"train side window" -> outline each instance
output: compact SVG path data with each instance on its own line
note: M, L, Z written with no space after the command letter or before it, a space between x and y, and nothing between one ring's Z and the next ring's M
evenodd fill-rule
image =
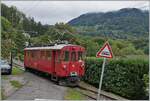
M76 61L76 52L74 50L71 54L71 59L72 61Z
M26 55L29 59L30 55L29 53L31 52L27 51L26 50Z
M39 57L40 61L42 58L42 51L40 50L39 55L40 59Z
M34 59L37 60L38 60L38 51L36 49L34 52Z
M34 51L31 51L31 57L34 58Z
M40 51L37 51L36 54L37 61L38 60L40 59Z
M45 57L45 51L41 51L41 57L44 61Z
M65 51L64 54L64 61L69 61L69 51Z
M50 51L46 51L47 60L51 60L51 51L49 50Z
M27 55L30 59L30 51L27 51Z

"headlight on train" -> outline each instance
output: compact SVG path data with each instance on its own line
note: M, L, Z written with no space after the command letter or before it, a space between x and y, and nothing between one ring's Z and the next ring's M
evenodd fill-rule
M65 70L67 66L65 65L63 65L63 67Z
M82 67L84 67L85 66L83 62L81 66Z
M72 65L72 67L75 67L75 65Z

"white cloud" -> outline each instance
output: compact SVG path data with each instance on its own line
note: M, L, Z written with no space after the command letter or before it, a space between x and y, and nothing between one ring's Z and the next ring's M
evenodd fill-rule
M17 8L28 16L35 17L33 18L37 21L41 21L44 24L54 24L57 22L67 22L72 19L82 14L89 12L105 12L109 11L118 10L122 8L128 8L126 7L134 8L132 7L138 8L142 7L146 6L146 9L148 9L149 2L147 1L1 1L4 3L9 6L11 6L12 5L17 7Z

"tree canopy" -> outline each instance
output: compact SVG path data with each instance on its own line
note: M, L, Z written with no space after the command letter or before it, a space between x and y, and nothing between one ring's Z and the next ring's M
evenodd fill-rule
M147 12L142 12L143 15L140 15L141 11L134 9L130 10L122 10L115 12L102 13L86 14L79 17L79 19L77 18L71 21L70 24L60 22L55 24L56 25L43 25L39 22L34 21L34 18L31 17L27 18L26 15L19 11L18 11L16 7L7 7L6 5L2 4L2 13L1 17L2 29L2 57L7 58L9 58L10 52L12 51L15 57L19 57L19 58L23 59L23 54L24 56L23 50L26 46L26 42L30 42L30 44L34 46L39 45L37 46L47 45L53 43L57 41L67 41L72 44L75 44L80 45L86 48L86 55L89 56L95 56L100 47L104 44L105 41L109 41L113 52L115 57L124 57L130 55L141 55L148 54L149 50L148 45L148 37L138 37L132 38L128 35L133 34L134 36L134 32L130 31L137 27L136 31L140 30L139 26L143 29L144 33L147 25L142 26L144 25L143 24L139 25L135 25L131 24L131 25L126 26L132 20L134 22L133 17L139 16L138 17L138 19L141 19L141 16L146 16ZM114 36L113 32L117 32L115 30L120 31L116 33L119 33L122 37L122 34L124 38L117 37L117 35L116 34L115 38L110 36ZM103 19L103 23L100 24L100 22L95 21L95 17L99 18L100 17L104 18ZM132 26L134 28L129 28L130 33L126 33L125 33L120 30L121 26L124 31L129 29L127 28ZM97 36L96 33L99 33L99 30L103 32L100 32L100 33L107 32L103 35ZM144 19L139 21L145 24L145 20ZM27 37L27 36L23 34L26 33L30 35L31 37ZM143 36L148 34L146 34L140 32ZM110 18L114 18L115 19L110 21ZM127 16L126 14L130 15L131 17ZM82 22L83 18L85 18L84 21L83 20ZM116 16L120 16L118 17L116 18ZM123 26L127 27L123 28ZM84 23L89 22L86 24ZM94 25L97 24L98 22L98 25ZM72 24L73 26L69 25ZM93 19L93 21L90 20ZM116 19L118 20L114 21ZM123 18L126 17L128 18ZM94 24L89 24L92 23Z

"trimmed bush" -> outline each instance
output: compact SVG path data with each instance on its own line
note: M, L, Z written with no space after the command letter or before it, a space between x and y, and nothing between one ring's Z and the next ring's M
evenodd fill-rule
M127 98L136 100L137 99L141 100L143 99L147 99L146 92L145 87L146 89L146 85L143 79L144 75L144 74L148 74L149 68L149 62L148 60L140 59L112 59L111 60L107 60L105 67L104 75L103 80L102 88L103 90L118 94L119 95ZM86 68L85 75L83 78L83 80L95 86L96 87L98 87L99 83L103 59L91 58L87 58L86 61Z

